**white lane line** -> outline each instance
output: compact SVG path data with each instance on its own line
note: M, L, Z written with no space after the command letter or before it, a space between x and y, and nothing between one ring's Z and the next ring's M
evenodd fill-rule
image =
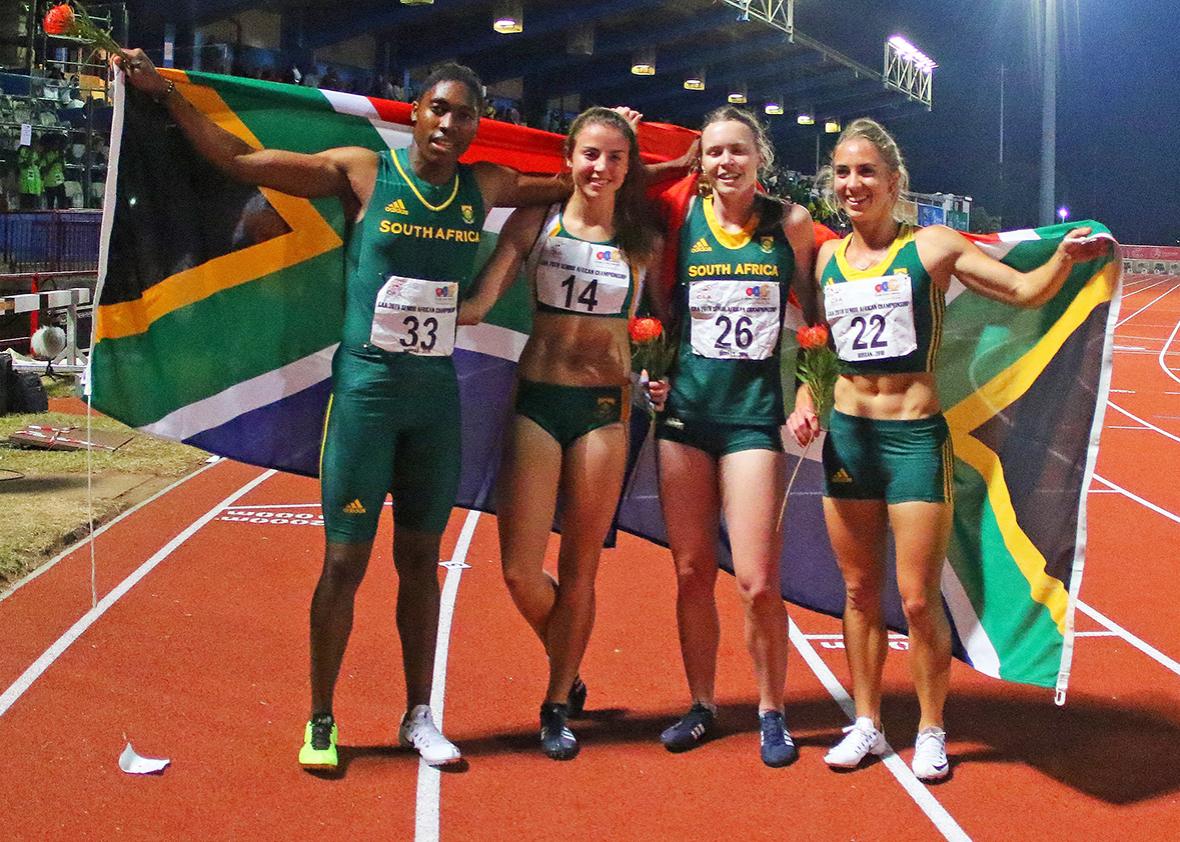
M1158 357L1158 362L1161 369L1174 381L1180 383L1180 378L1177 377L1173 369L1170 369L1165 360L1167 354L1167 350L1172 344L1176 337L1177 331L1180 331L1180 321L1178 321L1162 347Z
M1129 394L1136 394L1135 390L1121 389L1112 389L1108 390L1112 393Z
M1111 630L1105 631L1089 631L1081 632L1075 631L1075 637L1091 637L1095 638L1100 637L1117 637L1118 633Z
M882 757L884 764L947 840L959 842L970 842L970 838L924 784L918 780L909 767L894 751L890 746ZM855 706L848 693L812 646L794 621L789 619L789 636L796 649L850 720L855 720Z
M0 717L4 714L53 663L62 654L112 606L133 587L189 538L216 517L226 507L276 473L276 470L268 470L245 484L191 524L160 549L81 617L31 665L22 674L0 697Z
M1180 437L1158 427L1126 410L1112 402L1108 401L1108 407L1112 408L1140 424L1150 428L1156 432L1180 444Z
M1150 431L1150 428L1142 426L1122 425L1106 425L1105 429L1137 430L1146 431Z
M129 516L193 478L223 461L219 460L206 464L174 482L150 497L129 508L70 546L13 584L7 591L0 595L0 602L9 597L19 589L46 572L63 559Z
M1115 484L1096 474L1093 478L1105 484L1110 488L1122 494L1130 499L1163 516L1177 523L1180 523L1180 516L1161 507Z
M471 567L465 561L480 514L478 510L469 510L450 560L439 564L447 570L441 593L440 610L430 704L434 720L440 731L443 730L445 687L450 635L456 598L463 570ZM441 772L420 759L417 787L415 822L415 842L438 842L440 833L440 796Z
M1076 604L1078 609L1138 649L1176 674L1180 674L1180 663L1155 648L1085 603L1079 600Z
M1130 315L1123 318L1115 324L1115 328L1120 327L1131 319L1148 309L1175 290L1177 287L1173 286L1147 304L1140 308ZM1136 292L1141 292L1145 290L1140 290Z

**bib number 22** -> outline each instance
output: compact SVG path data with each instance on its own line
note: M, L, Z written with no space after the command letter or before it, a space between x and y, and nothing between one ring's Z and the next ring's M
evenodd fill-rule
M856 316L850 322L850 327L856 329L857 333L852 343L852 347L857 350L864 350L870 348L885 348L889 344L882 338L886 327L886 321L884 315L875 314L866 319L862 316Z

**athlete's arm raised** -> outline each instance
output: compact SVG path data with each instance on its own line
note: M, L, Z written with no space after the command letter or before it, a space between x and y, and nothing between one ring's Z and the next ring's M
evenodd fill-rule
M257 149L214 123L174 90L174 85L160 76L147 56L139 49L126 50L126 62L116 55L112 62L123 68L129 84L155 98L164 105L197 152L236 181L275 189L291 195L309 198L336 196L341 199L349 216L355 219L364 209L376 179L377 157L375 152L359 147L334 148L313 155L272 149Z
M1027 273L1022 273L985 254L972 242L957 232L944 226L931 226L918 232L916 239L920 258L934 280L945 288L952 274L968 288L988 298L1019 307L1034 308L1044 305L1059 291L1075 262L1096 259L1111 247L1108 240L1085 240L1091 232L1090 227L1079 227L1068 232L1051 258L1042 265Z
M544 222L545 206L539 206L515 210L505 223L501 231L494 250L475 281L473 294L461 304L458 319L459 325L473 325L480 322L514 281L536 238L540 227Z

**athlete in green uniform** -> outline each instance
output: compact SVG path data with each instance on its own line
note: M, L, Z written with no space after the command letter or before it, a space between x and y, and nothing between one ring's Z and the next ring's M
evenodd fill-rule
M473 276L473 263L485 210L497 205L548 204L568 194L568 187L551 178L528 177L494 164L458 165L458 160L474 138L483 104L482 85L470 69L446 64L430 75L412 108L413 138L408 150L392 153L352 147L307 154L253 148L210 122L160 77L141 50L130 50L121 64L131 84L162 102L196 150L236 180L308 198L338 196L353 227L347 248L346 324L341 346L333 362L333 394L326 422L322 466L322 490L327 539L324 566L311 606L311 712L299 761L307 768L331 769L337 765L337 730L332 711L333 692L352 624L354 597L369 561L377 518L386 492L392 492L395 524L393 554L399 578L397 625L401 639L408 711L398 732L401 745L415 748L429 764L458 761L460 751L435 728L429 709L439 605L438 565L440 540L457 484L459 434L457 384L451 359L458 299Z
M887 525L894 535L898 586L909 630L911 666L921 711L912 769L921 780L937 780L949 772L942 715L949 682L951 638L940 595L940 576L949 536L952 510L950 441L939 403L933 369L940 338L945 291L953 274L971 291L1018 306L1038 307L1058 292L1074 261L1095 258L1108 246L1084 240L1089 228L1071 230L1048 263L1024 275L985 255L967 239L943 225L914 230L895 221L897 197L908 185L908 175L895 140L875 121L860 118L849 125L837 141L828 175L832 191L852 224L851 236L821 245L815 270L835 346L845 368L837 383L830 430L824 444L825 518L831 542L845 581L844 641L850 667L857 718L844 737L824 758L834 768L854 768L869 754L881 754L887 749L880 720L881 678L888 643L881 607ZM802 445L813 436L810 394L803 390L789 425Z
M566 719L580 715L587 691L577 675L593 624L595 575L622 484L627 450L630 356L627 322L640 298L645 266L660 247L645 210L638 144L633 128L615 111L594 107L576 117L566 142L566 160L572 171L574 193L564 205L516 210L506 223L493 254L480 277L478 293L463 307L462 324L480 320L525 264L536 302L533 329L519 361L515 416L508 434L497 497L503 574L515 604L540 638L549 659L549 680L540 714L542 750L553 759L572 759L580 749ZM560 491L561 499L561 539L556 580L542 566Z
M780 367L780 333L789 289L808 293L814 234L810 215L799 205L784 205L757 192L758 172L772 164L773 151L760 123L746 111L727 106L706 116L701 139L702 183L708 186L704 197L692 200L682 231L673 306L679 320L680 344L662 417L658 425L661 499L678 580L677 612L682 654L692 700L691 710L660 736L669 751L689 750L710 734L715 720L715 680L719 627L715 598L719 520L724 513L738 588L745 607L745 636L758 682L762 761L770 766L787 766L798 755L784 721L784 690L787 658L786 615L781 593L779 512L783 494L783 455L780 428L784 421ZM657 404L665 395L664 383L651 387Z

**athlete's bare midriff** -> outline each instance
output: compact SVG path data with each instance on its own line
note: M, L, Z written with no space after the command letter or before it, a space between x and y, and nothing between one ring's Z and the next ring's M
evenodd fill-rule
M538 312L534 316L533 330L520 359L518 370L520 378L531 381L579 386L619 386L629 384L630 348L626 319Z
M912 420L931 416L941 411L933 374L926 372L910 373L842 375L837 381L835 391L835 409L845 414L882 420Z

